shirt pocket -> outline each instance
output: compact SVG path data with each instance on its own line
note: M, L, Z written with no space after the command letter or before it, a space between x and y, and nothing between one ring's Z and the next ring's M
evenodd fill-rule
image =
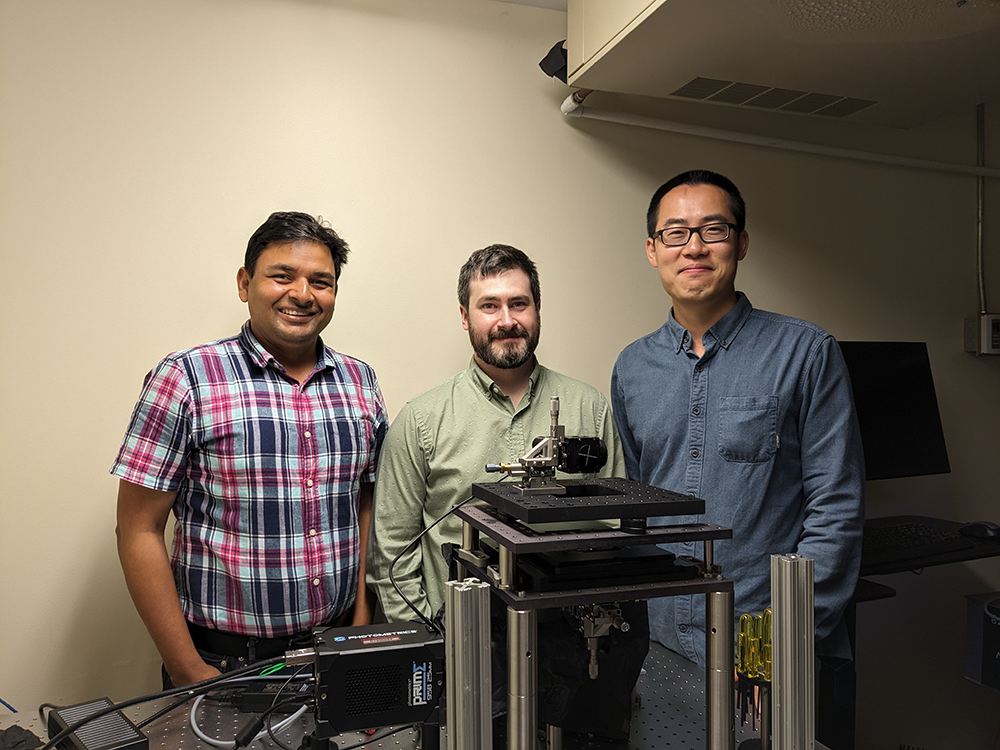
M770 460L777 451L778 439L776 430L778 401L778 396L754 396L750 397L724 397L720 399L719 438L719 453L728 462L758 463Z
M319 446L319 466L329 472L329 481L351 483L363 475L369 463L370 453L369 429L364 418L347 415L332 420L326 425L324 440Z

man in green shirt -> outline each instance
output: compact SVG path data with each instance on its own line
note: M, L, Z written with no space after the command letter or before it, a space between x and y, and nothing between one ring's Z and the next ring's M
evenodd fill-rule
M514 462L529 450L535 437L550 434L550 396L560 398L560 420L568 435L597 436L607 443L609 459L597 476L625 476L623 453L610 409L604 397L593 387L543 367L534 356L540 333L540 290L536 265L522 252L507 245L492 245L473 254L460 271L458 292L463 329L468 330L474 354L468 369L409 401L399 412L389 430L381 452L370 538L367 582L375 587L389 622L418 619L396 592L389 579L389 567L396 555L423 530L471 494L471 483L496 481L496 476L485 473L485 463ZM461 541L461 521L453 514L429 531L395 566L394 578L407 598L429 619L442 607L448 570L441 551L442 543Z

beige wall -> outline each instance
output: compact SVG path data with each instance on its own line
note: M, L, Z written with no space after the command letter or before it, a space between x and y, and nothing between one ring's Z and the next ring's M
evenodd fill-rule
M304 210L326 216L353 246L327 342L375 366L392 414L410 397L466 365L469 353L453 294L458 267L472 250L498 240L520 246L538 261L544 292L543 361L607 390L611 367L622 346L661 325L669 305L642 253L644 207L655 186L678 171L702 165L731 175L747 197L752 241L739 283L756 305L816 321L841 338L928 341L954 471L947 476L870 483L871 515L922 512L957 519L1000 518L991 473L1000 448L1000 361L975 359L961 352L962 318L976 310L973 179L794 154L565 118L557 110L568 89L543 75L535 64L565 32L566 14L483 0L0 0L0 265L5 283L0 320L0 698L29 713L40 701L72 702L102 695L123 699L155 688L158 659L128 599L113 547L115 480L107 475L144 373L168 351L233 333L246 317L233 283L247 237L272 209ZM989 741L1000 706L998 694L961 680L965 594L1000 589L1000 560L883 578L900 591L896 599L863 605L859 614L860 730L865 746L982 747ZM972 112L905 134L833 128L796 117L781 127L817 140L971 163L975 154ZM986 256L1000 308L1000 187L990 182ZM1000 109L988 109L991 148L1000 144ZM646 107L605 95L604 104ZM728 109L705 116L724 123Z

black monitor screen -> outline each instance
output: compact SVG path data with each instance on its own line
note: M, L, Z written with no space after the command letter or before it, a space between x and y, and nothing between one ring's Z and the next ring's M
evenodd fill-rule
M867 480L947 473L950 469L926 344L914 342L846 342L839 342L850 374L864 449Z

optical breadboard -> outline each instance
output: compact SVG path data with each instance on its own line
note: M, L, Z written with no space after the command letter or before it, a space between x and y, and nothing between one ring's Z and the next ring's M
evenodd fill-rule
M502 512L526 523L538 523L606 519L643 518L652 516L697 515L705 512L705 500L619 478L602 478L589 480L559 480L559 484L566 488L566 493L558 495L523 495L513 483L477 483L472 485L472 493L475 498L485 501Z

